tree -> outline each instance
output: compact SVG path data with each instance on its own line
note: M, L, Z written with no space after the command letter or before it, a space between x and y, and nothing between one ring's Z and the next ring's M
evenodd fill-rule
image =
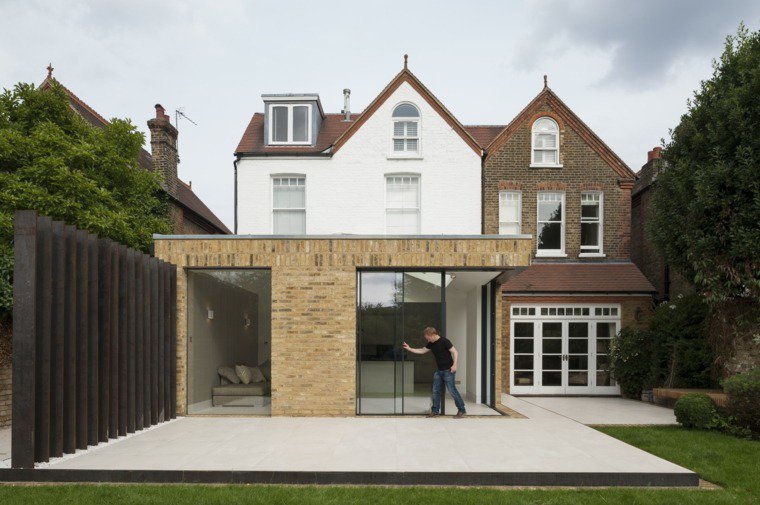
M31 209L99 235L144 251L148 249L153 233L171 233L167 197L160 187L160 175L139 168L137 159L145 137L127 120L114 119L102 129L91 126L71 109L65 92L58 84L44 91L30 84L18 84L11 90L5 89L0 96L0 320L9 316L12 308L12 268L13 214L17 209Z
M658 175L654 196L654 209L649 230L656 245L663 253L667 263L693 281L699 290L713 303L742 295L760 299L760 99L760 32L749 33L742 23L736 35L727 37L723 54L713 65L713 77L702 82L680 123L671 133L671 141L665 147L664 157L667 165Z

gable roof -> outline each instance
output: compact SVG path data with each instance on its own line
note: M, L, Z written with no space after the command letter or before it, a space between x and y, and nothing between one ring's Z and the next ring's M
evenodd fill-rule
M545 86L539 94L486 146L486 159L506 143L521 126L538 112L544 104L550 105L555 113L562 119L566 126L570 126L612 169L625 179L635 180L636 176L623 160L570 109L549 87Z
M398 88L405 82L412 86L428 103L479 156L483 151L481 146L466 129L453 115L422 83L407 67L406 62L404 67L359 116L335 141L333 145L333 152L337 152L346 142L377 110L391 95Z
M643 293L650 294L657 291L634 263L548 263L546 264L533 264L520 273L509 279L502 286L502 292L507 293L567 293L571 292L590 293Z
M352 115L350 121L344 121L344 114L332 113L325 114L314 146L269 146L264 139L264 113L254 113L235 151L236 155L271 156L282 156L317 155L330 156L339 150L348 140L376 111L402 83L407 82L422 96L479 156L482 154L484 145L492 140L504 127L500 125L496 126L479 125L475 126L463 126L408 68L404 68L360 114Z
M232 233L224 224L202 201L192 190L189 186L178 178L178 189L177 200L179 204L190 211L198 219L209 224L220 232L226 234ZM54 83L60 86L68 96L72 109L91 125L100 129L111 123L51 75L47 76L40 86L41 89L49 89ZM154 171L152 156L142 147L138 154L138 163L141 168L150 171Z

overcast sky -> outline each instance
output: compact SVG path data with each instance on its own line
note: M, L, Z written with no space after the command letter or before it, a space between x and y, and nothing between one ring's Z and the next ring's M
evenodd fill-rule
M129 118L145 133L156 102L172 112L180 106L198 126L180 120L180 175L231 229L233 220L233 152L253 112L262 111L261 93L319 92L325 111L340 112L343 87L352 89L352 111L361 111L402 67L404 53L409 53L409 67L463 124L506 124L542 89L542 75L547 73L550 87L636 172L646 160L646 152L659 143L686 110L686 100L711 71L711 60L720 54L725 36L734 32L742 19L752 31L760 26L760 2L754 0L501 1L362 2L306 1L184 1L176 0L82 1L0 0L0 87L7 88L20 81L40 83L46 75L45 67L52 61L55 77L106 118Z

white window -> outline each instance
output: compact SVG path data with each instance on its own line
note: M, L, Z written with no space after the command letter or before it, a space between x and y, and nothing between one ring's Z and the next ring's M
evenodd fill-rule
M532 166L559 166L560 161L559 154L559 129L557 124L553 119L546 117L542 117L535 121L532 128Z
M270 106L269 123L269 144L298 144L303 145L311 143L311 106L304 104L279 104Z
M603 253L603 193L593 192L581 194L581 234L580 253L598 255Z
M499 234L521 234L521 192L517 191L501 191L499 194Z
M393 175L386 177L386 234L393 235L420 234L420 190L419 175Z
M306 233L305 176L278 176L272 178L272 230L275 235L302 235Z
M564 193L556 192L539 192L537 199L537 255L541 256L564 255L565 233L564 208Z
M393 124L392 147L392 153L397 156L400 155L419 154L419 121L420 115L418 110L413 104L403 103L395 107L392 116Z

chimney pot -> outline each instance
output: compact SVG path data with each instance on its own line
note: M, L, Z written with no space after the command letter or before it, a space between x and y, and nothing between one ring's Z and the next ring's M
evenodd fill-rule
M344 116L344 121L350 121L350 93L351 93L350 89L347 88L343 90L344 96L344 108L342 112L343 112Z
M657 146L659 147L655 147L650 151L648 153L648 157L647 162L649 162L655 159L661 159L661 155L662 147Z

